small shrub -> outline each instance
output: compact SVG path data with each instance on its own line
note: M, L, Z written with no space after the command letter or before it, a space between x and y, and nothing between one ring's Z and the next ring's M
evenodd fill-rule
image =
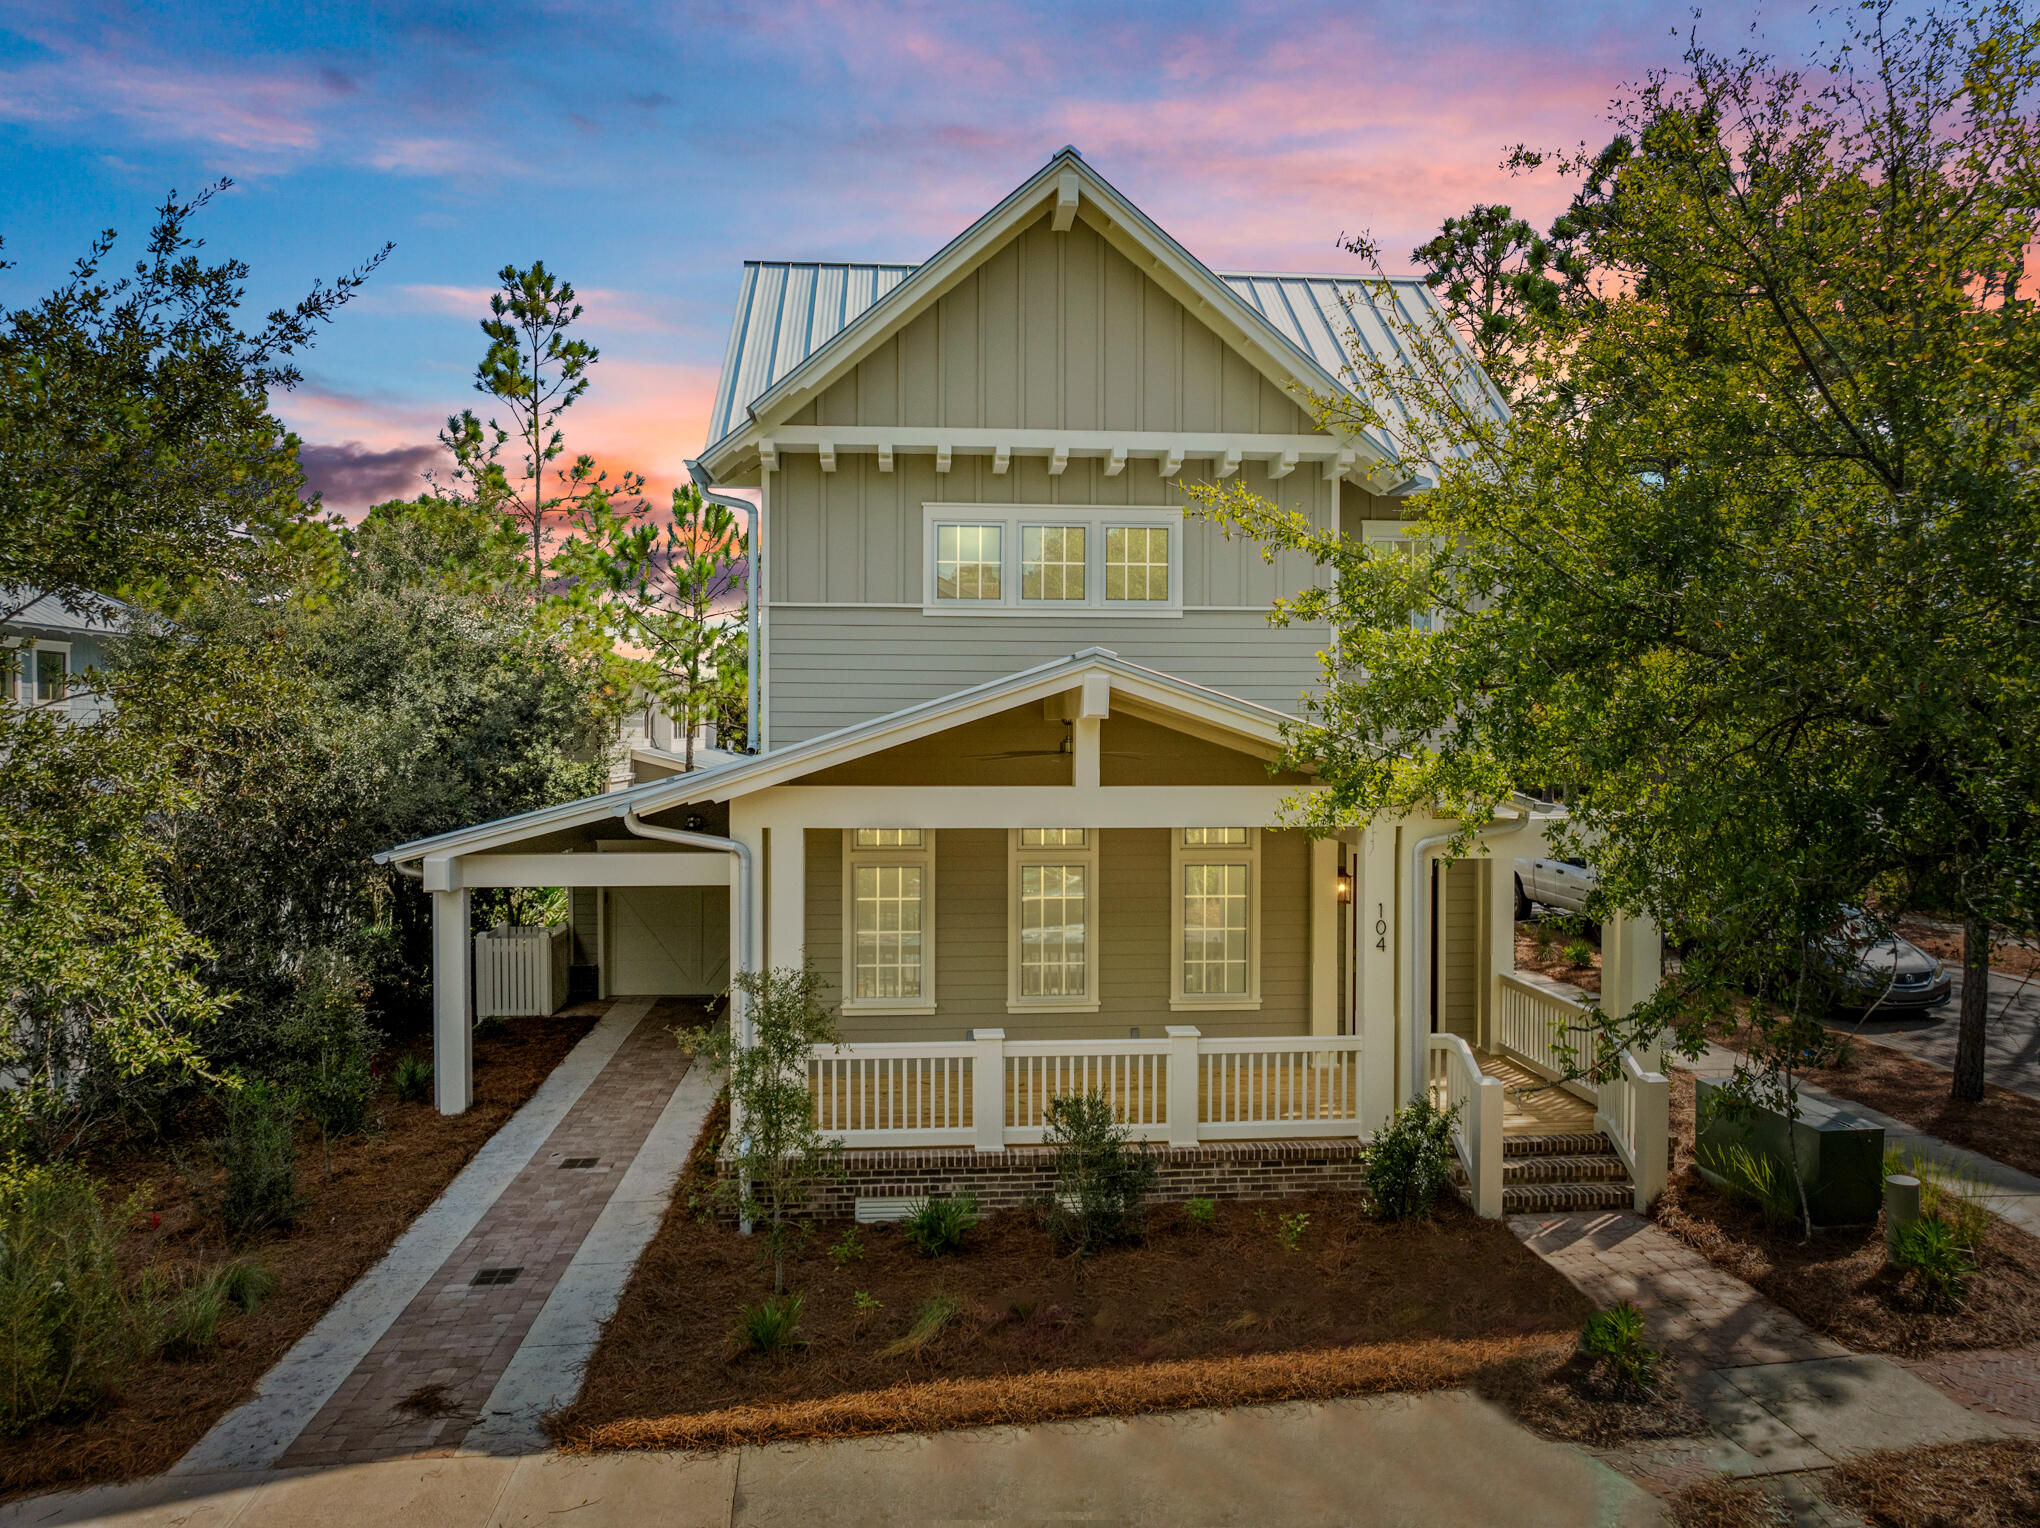
M1576 970L1585 970L1592 966L1595 951L1592 945L1582 939L1574 939L1564 946L1562 953L1567 965Z
M846 1267L850 1262L862 1259L866 1250L861 1238L861 1228L853 1222L828 1249L828 1254L838 1267Z
M1109 1101L1101 1092L1055 1098L1046 1108L1045 1141L1052 1147L1056 1189L1048 1217L1051 1232L1084 1257L1109 1245L1138 1237L1146 1197L1152 1192L1160 1168L1156 1159L1133 1143L1130 1131L1117 1121Z
M397 1061L391 1073L391 1089L399 1099L406 1102L429 1102L433 1094L433 1067L431 1062L416 1056L406 1055Z
M1952 1229L1943 1221L1925 1215L1898 1231L1891 1252L1891 1262L1905 1272L1933 1303L1943 1305L1958 1304L1966 1290L1967 1279L1974 1266L1971 1253L1959 1244Z
M1367 1188L1374 1215L1388 1221L1430 1218L1439 1194L1449 1182L1455 1160L1453 1133L1457 1119L1457 1108L1441 1109L1420 1095L1412 1099L1373 1140L1367 1159Z
M1216 1202L1209 1198L1192 1198L1183 1204L1183 1215L1186 1223L1194 1229L1209 1231L1216 1226Z
M1756 1208L1771 1231L1783 1230L1799 1220L1799 1199L1788 1172L1774 1158L1751 1150L1748 1146L1738 1143L1706 1152L1702 1163L1720 1178L1723 1190L1734 1200Z
M157 1281L132 1284L123 1275L119 1253L122 1234L139 1208L139 1199L113 1200L80 1168L68 1165L33 1167L9 1160L0 1164L0 1433L17 1434L47 1419L88 1414L111 1395L152 1349L159 1315L150 1305L162 1292Z
M918 1352L924 1349L945 1331L962 1307L953 1296L938 1292L924 1301L907 1333L881 1350L880 1357L896 1357Z
M335 951L315 951L300 974L298 990L278 1030L286 1061L284 1074L302 1112L320 1131L327 1176L331 1177L331 1139L357 1134L369 1129L375 1080L372 1065L382 1038L368 1022L362 996L363 984L351 963Z
M1609 1309L1593 1313L1582 1326L1580 1349L1621 1389L1632 1392L1651 1392L1664 1363L1663 1354L1648 1345L1644 1315L1626 1299Z
M296 1191L295 1111L287 1091L266 1080L253 1079L226 1093L224 1132L210 1144L222 1177L214 1208L219 1219L237 1236L293 1224L303 1204Z
M1887 1147L1884 1174L1909 1173L1921 1182L1921 1217L1935 1219L1946 1225L1956 1245L1973 1254L1979 1250L1989 1234L1991 1216L1989 1201L1995 1196L1981 1181L1964 1172L1920 1153L1899 1147Z
M860 1319L868 1318L876 1314L882 1307L882 1302L867 1292L861 1290L853 1292L853 1303Z
M740 1315L737 1335L741 1347L763 1355L777 1354L798 1344L796 1335L804 1302L800 1294L771 1296L758 1305L746 1307Z
M230 1313L247 1314L277 1288L274 1276L259 1260L245 1258L234 1260L186 1284L166 1300L159 1327L159 1340L163 1350L172 1357L192 1356L210 1350L216 1342L219 1324Z
M961 1251L966 1234L979 1223L980 1216L974 1195L964 1194L956 1197L931 1197L920 1202L901 1222L902 1231L910 1243L925 1256L936 1257Z
M1281 1216L1279 1220L1278 1237L1285 1251L1293 1253L1299 1251L1310 1222L1310 1216L1302 1211Z
M1548 960L1555 941L1554 930L1545 923L1539 922L1534 927L1535 948L1537 956L1540 960Z

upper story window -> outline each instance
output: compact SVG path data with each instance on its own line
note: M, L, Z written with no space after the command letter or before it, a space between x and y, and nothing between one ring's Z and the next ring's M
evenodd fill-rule
M1415 557L1430 550L1424 540L1410 532L1410 528L1401 522L1370 521L1365 523L1363 534L1366 545L1373 550L1401 556ZM1412 611L1409 620L1410 627L1421 632L1435 632L1443 627L1443 611L1425 608Z
M923 608L930 614L1067 615L1077 613L1174 616L1181 612L1183 518L1177 509L1082 506L928 506L925 510L927 576Z
M71 695L70 649L65 644L37 641L12 648L0 647L0 700L31 707L44 706L66 707Z
M935 597L940 601L1000 601L1003 587L1003 526L996 524L944 524L937 527L935 565Z

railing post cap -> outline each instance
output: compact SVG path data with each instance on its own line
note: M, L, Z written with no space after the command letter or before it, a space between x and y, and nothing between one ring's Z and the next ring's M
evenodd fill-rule
M1199 1027L1194 1025L1181 1025L1171 1024L1164 1027L1169 1038L1196 1038L1201 1037L1201 1031Z
M975 1028L970 1031L971 1038L975 1041L1004 1040L1006 1031L1002 1028Z

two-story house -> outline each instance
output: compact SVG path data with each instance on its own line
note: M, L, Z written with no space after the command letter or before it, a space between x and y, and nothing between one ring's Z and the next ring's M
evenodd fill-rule
M468 1104L466 895L473 886L566 885L605 994L722 991L732 969L812 965L839 1003L844 1047L816 1055L811 1075L820 1123L851 1147L1003 1150L1041 1140L1046 1101L1062 1091L1103 1089L1137 1132L1219 1162L1242 1142L1308 1139L1327 1164L1422 1091L1461 1104L1462 1151L1484 1210L1501 1208L1504 1118L1512 1111L1493 1056L1549 1066L1553 1003L1513 979L1511 856L1541 834L1530 800L1485 832L1497 851L1441 860L1455 823L1423 814L1316 838L1284 824L1284 802L1318 787L1279 765L1282 727L1318 678L1323 632L1268 624L1269 602L1318 574L1185 512L1185 481L1233 478L1321 527L1388 541L1408 535L1404 496L1426 480L1378 439L1319 431L1303 399L1353 385L1348 346L1394 356L1398 324L1438 312L1422 282L1211 271L1186 251L1068 148L921 265L754 262L744 268L702 472L758 495L760 752L683 775L644 755L627 789L395 848L383 858L419 867L437 912L440 1107ZM1630 1003L1656 979L1646 930L1616 930L1609 944L1609 1002ZM1573 1124L1591 1132L1600 1098L1588 1097Z

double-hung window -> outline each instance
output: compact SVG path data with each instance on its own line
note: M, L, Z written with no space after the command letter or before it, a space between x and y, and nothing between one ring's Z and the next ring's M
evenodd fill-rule
M844 837L845 980L844 1011L855 1013L920 1013L934 1010L934 831L899 828L846 830Z
M1172 1007L1180 1010L1202 1008L1247 1009L1259 1008L1259 830L1246 827L1195 827L1176 830L1172 852L1174 916Z
M1365 544L1373 552L1410 558L1428 555L1430 548L1424 539L1408 534L1408 528L1397 522L1374 521L1367 523L1364 533ZM1408 622L1412 629L1428 633L1440 630L1443 623L1443 611L1430 607L1421 607L1411 611Z
M925 511L927 574L922 608L930 615L1052 615L1082 612L1135 616L1177 616L1182 612L1183 519L1181 510L1159 507L927 505Z
M1085 828L1029 828L1009 831L1009 1010L1095 1011L1097 1007L1097 834Z

